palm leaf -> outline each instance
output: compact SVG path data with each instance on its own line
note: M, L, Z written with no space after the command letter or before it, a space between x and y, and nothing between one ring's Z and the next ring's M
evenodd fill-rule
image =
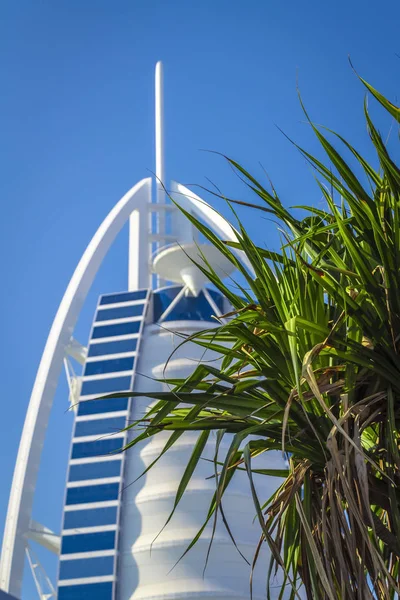
M179 349L191 342L216 353L221 360L210 365L199 365L186 380L166 379L171 389L167 392L129 393L158 401L131 429L138 432L128 448L165 430L171 434L155 464L187 430L199 432L165 526L171 519L201 459L210 431L217 431L212 477L216 486L204 523L182 556L194 546L209 524L211 528L210 549L217 521L221 517L230 537L236 543L223 510L223 496L236 472L246 470L260 530L260 542L254 550L253 568L263 544L269 544L271 560L265 571L269 599L274 577L279 576L279 599L305 596L310 600L394 600L399 595L400 561L400 434L400 171L365 105L364 116L376 161L372 164L342 136L316 126L304 111L327 162L294 144L315 171L318 197L321 193L326 207L318 208L296 201L306 216L299 220L282 202L275 188L268 189L233 158L224 157L257 201L227 200L238 223L235 243L219 240L209 227L183 210L188 219L238 270L248 289L236 294L205 260L197 266L230 302L233 309L213 328L182 338ZM279 250L262 248L253 241L232 206L270 213L279 224L282 240ZM254 478L280 476L280 485L270 498L258 498ZM386 112L400 122L400 110L361 78L363 84ZM268 452L280 450L287 452L288 471L268 469ZM220 457L219 446L229 436L229 450ZM243 261L234 253L241 250Z

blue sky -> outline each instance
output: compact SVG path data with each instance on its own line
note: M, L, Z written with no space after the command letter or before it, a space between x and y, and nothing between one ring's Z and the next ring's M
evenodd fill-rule
M3 418L0 424L0 447L2 482L0 490L0 529L1 533L19 438L33 381L50 326L71 274L97 226L118 199L137 181L154 169L153 132L153 82L155 61L164 61L167 176L185 183L209 184L208 177L228 195L249 198L222 159L201 149L215 150L229 154L263 179L262 163L286 205L322 202L309 168L276 126L313 152L320 152L300 109L296 91L296 79L312 119L344 134L370 158L362 111L364 90L348 64L348 54L359 72L394 102L398 96L400 6L394 0L381 4L339 0L335 3L255 0L168 0L117 0L3 1L0 38L2 92L0 96L1 164L0 193L2 212L0 239L3 288L1 296ZM71 421L67 411L66 384L62 381L56 398L44 454L34 515L52 528L59 529ZM78 324L77 337L85 344L97 294L125 289L127 264L125 231L117 241L93 287ZM258 243L274 247L278 240L274 224L245 211L242 218ZM379 107L372 108L384 133L390 125L379 117Z

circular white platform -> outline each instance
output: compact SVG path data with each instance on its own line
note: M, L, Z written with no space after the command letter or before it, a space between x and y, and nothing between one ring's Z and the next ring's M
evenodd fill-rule
M194 295L197 295L201 289L208 281L207 277L203 274L193 261L207 268L207 262L211 265L219 277L224 278L230 276L235 269L234 265L215 247L209 244L181 244L183 245L174 244L161 250L155 257L153 261L153 271L165 280L186 285Z

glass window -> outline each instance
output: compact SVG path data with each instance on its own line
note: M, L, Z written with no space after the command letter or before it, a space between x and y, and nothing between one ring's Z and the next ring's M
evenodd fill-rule
M103 550L113 549L115 545L115 531L105 531L101 532L76 535L63 536L61 554L66 554L97 551Z
M130 389L131 381L131 375L127 376L105 379L99 379L87 381L83 382L81 390L81 396L87 395L98 394L100 395L108 393L121 391L125 391Z
M117 520L117 506L113 506L111 507L107 507L82 510L81 509L74 511L66 511L64 514L64 522L63 529L72 529L84 527L92 527L96 526L116 524Z
M208 289L208 291L210 295L220 311L224 313L225 307L225 298L219 291Z
M88 376L91 375L124 371L132 370L134 362L134 357L125 357L121 358L103 360L92 362L86 363L84 375Z
M128 352L135 351L137 346L137 338L131 338L118 341L106 342L99 343L90 345L88 355L90 357L94 356L98 356Z
M100 502L114 500L118 499L119 487L119 483L110 483L108 484L96 485L68 488L67 491L66 505L75 504L81 504L95 502Z
M94 339L125 335L138 333L142 322L142 320L136 321L120 323L109 325L98 326L93 329L92 336Z
M96 456L104 456L120 450L124 445L124 438L121 437L117 438L112 438L97 440L94 441L78 443L73 444L71 459L75 459Z
M69 475L69 481L78 481L104 478L121 476L121 460L114 460L112 461L101 461L94 463L79 464L70 466Z
M213 321L212 317L215 313L208 302L202 291L198 296L184 296L167 316L165 321L182 320ZM154 322L157 322L161 316L182 289L183 288L174 286L157 291L153 293L154 303ZM221 312L224 310L224 299L222 295L212 290L209 290L211 296Z
M146 298L147 293L148 289L143 289L145 290L140 290L133 292L112 294L108 295L103 295L100 300L101 305L107 304L120 303L130 301L141 300Z
M78 407L78 415L86 415L106 413L110 412L127 410L129 401L128 398L112 398L108 399L104 399L98 400L96 399L84 401L80 401Z
M58 600L112 600L113 594L113 582L103 582L99 583L83 584L78 585L64 586L60 586L58 590Z
M101 413L105 413L123 410L128 410L128 405L129 401L128 398L109 398L106 400L80 400L78 407L78 415L96 415Z
M102 419L86 421L76 421L74 436L76 437L100 434L110 434L118 432L125 428L126 424L126 418L123 416L119 417L114 417L110 419Z
M68 579L113 575L114 569L114 556L103 556L94 558L60 561L60 569L59 580Z
M138 317L143 315L145 304L143 303L134 305L117 307L108 309L102 309L97 311L96 321L103 321L133 317Z

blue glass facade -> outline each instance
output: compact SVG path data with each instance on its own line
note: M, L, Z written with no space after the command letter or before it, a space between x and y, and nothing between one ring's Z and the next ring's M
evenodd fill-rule
M140 321L131 321L129 322L119 323L115 323L108 325L100 325L94 328L92 334L92 339L103 338L121 336L123 335L138 334L140 329L141 323Z
M137 342L137 338L132 338L128 339L124 339L119 341L115 341L92 344L89 349L88 354L89 357L110 355L122 353L132 352L136 350Z
M111 304L119 304L127 302L136 301L140 300L145 301L148 295L148 290L144 289L133 292L125 292L113 294L109 294L101 296L99 303L100 306Z
M111 373L123 371L130 371L133 369L134 357L122 357L122 358L102 360L90 362L86 364L85 375L91 375Z
M114 556L103 556L101 557L77 560L65 560L61 562L60 569L60 580L80 578L91 577L96 577L108 575L112 575L114 570Z
M66 505L77 504L102 502L110 500L117 500L119 492L119 483L108 483L110 484L94 485L88 485L80 487L71 487L67 489Z
M211 322L214 311L203 292L197 297L183 295L166 317L162 316L182 289L177 285L152 292L145 290L100 296L89 341L88 354L84 370L80 398L74 428L66 493L59 574L58 600L115 600L119 516L123 476L124 454L122 450L126 442L126 430L130 409L130 399L126 397L96 399L114 392L122 392L133 389L136 364L146 313L149 313L148 323L156 323L161 319L165 321L189 320ZM221 313L225 312L224 299L218 292L210 291L213 302ZM103 577L101 582L92 581L98 577Z
M110 550L115 548L115 531L103 531L99 532L76 535L63 535L62 542L61 553L62 555L66 554L81 553L106 550Z
M121 451L126 442L126 428L130 404L129 398L96 399L110 393L132 389L135 367L135 359L139 346L150 295L146 289L140 291L102 296L99 301L89 342L88 357L84 368L80 399L74 429L65 503L59 574L58 598L62 600L79 600L83 599L110 600L115 599L115 581L119 515L124 457ZM92 582L97 576L108 579L97 583Z
M86 421L80 421L76 423L75 432L75 437L103 434L110 434L118 432L125 427L126 418L122 416L120 417L105 418Z
M117 506L105 506L107 507L93 508L89 508L65 512L64 519L64 525L63 523L64 530L87 527L94 527L98 526L111 525L117 523L117 513L118 511Z
M116 456L116 460L99 461L87 463L70 465L69 481L81 481L95 479L99 479L107 477L119 477L121 473L122 460L119 460Z
M102 414L111 412L122 411L126 411L128 407L129 399L127 398L113 398L111 399L97 399L89 401L80 402L78 408L78 416L92 415L97 414Z
M123 306L114 308L110 308L106 310L98 310L96 317L96 322L103 321L118 319L133 317L138 317L142 315L142 304L132 304L134 305Z
M95 457L106 456L120 452L124 445L124 440L120 437L115 438L99 439L91 441L79 442L75 442L72 447L71 458L76 459Z
M111 378L109 379L97 379L88 381L84 381L81 390L81 396L96 395L101 396L113 392L125 391L129 391L130 387L131 379L131 375L128 376Z
M193 296L183 296L178 302L171 312L166 316L165 321L187 320L200 321L213 321L213 316L215 312L207 300L202 290L197 297ZM153 294L153 319L156 323L165 311L180 292L182 288L179 286L173 286L157 290ZM211 297L222 314L224 313L224 297L219 293L213 290L209 290Z
M92 583L60 587L58 593L58 600L110 600L113 596L113 582L102 582L98 583Z

